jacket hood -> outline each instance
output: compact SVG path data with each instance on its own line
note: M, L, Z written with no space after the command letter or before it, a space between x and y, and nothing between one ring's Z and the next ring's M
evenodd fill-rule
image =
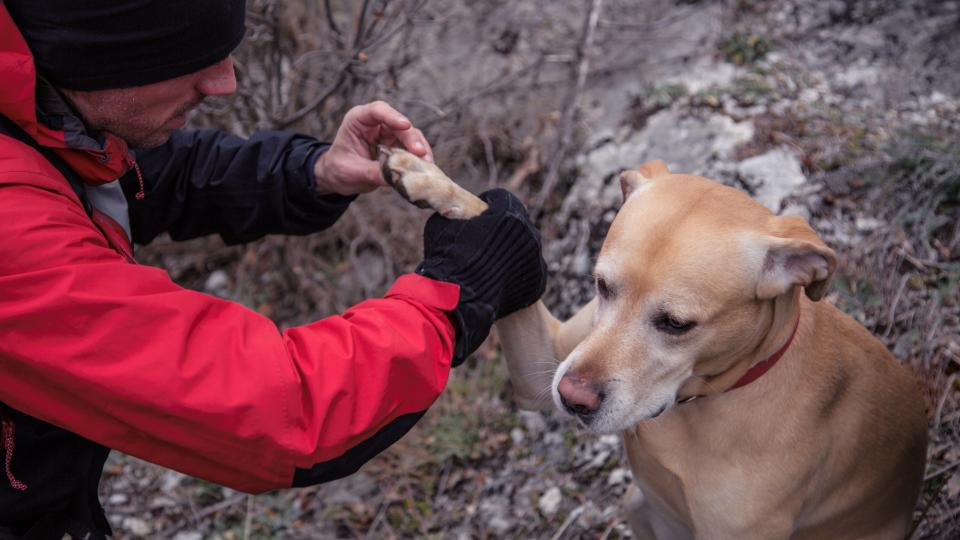
M72 167L85 182L96 185L116 180L128 170L133 161L125 141L108 133L93 133L87 130L84 124L70 108L56 89L37 75L33 57L23 37L3 3L0 2L0 88L0 113L16 123L41 145L52 149Z

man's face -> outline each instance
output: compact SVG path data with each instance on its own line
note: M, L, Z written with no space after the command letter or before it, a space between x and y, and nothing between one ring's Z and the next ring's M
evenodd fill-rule
M167 141L174 130L184 127L187 113L198 105L206 96L230 95L236 91L236 81L232 59L228 57L219 63L190 74L148 85L127 88L90 91L62 90L90 127L111 133L126 141L129 146L135 148L149 148L161 145Z

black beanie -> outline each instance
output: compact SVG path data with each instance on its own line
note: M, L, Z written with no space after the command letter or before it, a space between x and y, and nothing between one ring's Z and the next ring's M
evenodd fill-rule
M239 44L244 34L245 0L0 0L4 2L31 51L39 74L57 86L73 90L89 91L145 85L185 75L213 65L227 57Z

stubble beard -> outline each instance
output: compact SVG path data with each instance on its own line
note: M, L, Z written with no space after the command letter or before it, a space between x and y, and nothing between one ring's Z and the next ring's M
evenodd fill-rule
M122 92L115 95L109 96L96 106L93 119L87 119L88 125L95 130L110 133L125 141L128 147L135 149L146 149L158 147L167 142L176 128L164 127L174 118L180 115L185 114L200 104L203 98L195 98L177 108L171 116L155 122L151 122L149 117L143 117L141 103L133 96Z

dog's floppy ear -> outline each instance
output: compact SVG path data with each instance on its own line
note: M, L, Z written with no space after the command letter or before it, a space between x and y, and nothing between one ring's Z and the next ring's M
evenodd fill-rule
M620 183L624 201L640 186L659 176L670 174L668 167L662 160L650 160L637 168L625 171L620 176Z
M804 286L806 295L813 301L820 300L825 294L831 277L836 267L836 255L819 237L802 218L796 216L772 217L772 235L764 237L766 249L756 289L757 299L771 299L787 292L797 285Z

